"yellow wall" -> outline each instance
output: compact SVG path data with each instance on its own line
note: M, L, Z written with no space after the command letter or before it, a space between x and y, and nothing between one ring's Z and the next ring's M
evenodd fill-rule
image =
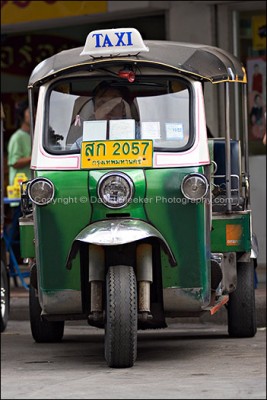
M103 13L107 11L107 1L1 1L1 26L12 24L44 20L55 18L60 18L77 16L100 13Z

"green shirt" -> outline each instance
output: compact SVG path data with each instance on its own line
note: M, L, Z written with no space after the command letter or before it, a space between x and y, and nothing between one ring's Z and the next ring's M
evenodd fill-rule
M9 167L9 184L12 185L14 184L14 180L16 173L25 173L28 179L32 178L31 177L30 166L28 165L22 168L17 169L12 166L21 158L27 157L31 157L31 139L30 134L26 132L19 128L16 132L14 132L10 138L8 145L8 158L7 162Z

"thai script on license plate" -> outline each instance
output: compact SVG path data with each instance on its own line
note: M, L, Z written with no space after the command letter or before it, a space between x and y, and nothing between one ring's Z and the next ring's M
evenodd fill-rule
M81 153L81 169L114 168L134 168L151 167L153 163L153 140L133 140L121 141L90 141L82 142Z

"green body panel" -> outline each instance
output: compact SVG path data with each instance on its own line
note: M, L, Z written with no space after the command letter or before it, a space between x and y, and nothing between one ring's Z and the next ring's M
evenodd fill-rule
M194 204L187 201L180 191L180 187L183 177L189 173L196 172L203 173L203 168L172 168L174 169L128 170L121 170L133 179L135 189L134 198L126 207L117 210L113 210L98 202L93 205L92 222L107 218L107 214L118 214L125 213L134 218L145 220L155 226L164 237L168 243L175 256L178 265L175 267L171 267L168 261L167 257L162 256L164 261L163 272L163 287L202 287L207 289L209 276L208 273L208 262L210 251L207 243L206 232L206 218L204 202L199 204ZM97 197L96 187L99 180L107 171L100 170L90 172L90 195L92 199Z
M106 216L112 214L114 215L123 213L138 219L146 220L146 216L144 208L144 200L146 187L145 186L145 180L144 171L138 169L134 170L120 170L120 172L124 172L126 174L132 179L134 187L134 195L131 202L126 206L122 208L116 209L112 209L107 207L99 201L96 201L98 197L97 194L97 184L100 178L109 171L107 170L98 170L90 171L89 178L90 199L92 203L92 218L91 222L99 221L108 217ZM113 170L114 174L117 172Z
M89 224L117 214L146 221L155 227L163 236L169 245L177 262L177 266L172 268L166 255L162 252L163 287L199 288L202 299L207 299L209 295L210 252L209 241L209 214L206 202L192 203L185 199L180 190L181 183L184 176L194 172L203 173L203 167L192 167L190 168L154 169L140 170L142 169L123 170L132 180L134 184L134 196L131 202L125 207L116 210L108 208L98 200L97 191L97 184L100 178L109 171L105 170L82 171L38 172L36 176L42 176L51 180L55 186L55 197L52 203L46 206L36 207L36 222L38 226L38 242L43 245L38 246L39 258L40 287L44 291L51 291L69 289L80 290L80 279L79 256L75 257L71 271L66 269L66 260L73 241L79 232Z
M45 206L36 206L36 223L38 227L38 253L39 255L37 265L39 276L40 289L44 291L64 290L65 289L80 290L80 277L79 254L74 261L72 270L66 270L66 261L72 242L77 234L87 225L89 224L91 212L91 207L88 194L88 171L39 171L35 176L48 178L52 181L55 187L55 196L53 202Z
M20 249L21 257L24 258L31 258L35 257L34 234L34 228L33 221L32 219L32 223L23 223L23 222L26 218L21 217L19 220L20 228Z
M175 286L183 288L188 288L199 287L207 294L209 283L209 268L210 248L207 240L209 233L208 218L206 218L207 208L205 202L193 203L185 199L181 192L180 188L183 177L188 174L194 172L203 173L203 168L192 167L190 168L184 168L149 170L146 171L147 191L147 197L150 201L145 206L148 219L162 234L170 246L177 261L177 267L170 267L166 259L163 265L163 287L171 287Z
M217 215L213 215L212 220L212 225L213 229L211 233L211 248L212 252L249 252L251 249L251 223L250 225L251 217L249 210L247 213L226 215L221 216Z
M161 249L161 261L162 269L163 283L163 287L179 287L179 282L178 278L179 274L178 266L172 267L170 266L168 258L166 254Z

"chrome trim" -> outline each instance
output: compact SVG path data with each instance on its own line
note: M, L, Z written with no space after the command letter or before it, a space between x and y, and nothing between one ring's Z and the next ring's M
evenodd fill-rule
M202 199L205 197L208 191L209 185L208 181L205 175L198 173L191 173L184 176L184 177L181 183L181 190L184 197L192 201L192 202L201 200ZM202 197L197 199L193 199L187 196L184 192L183 186L186 179L187 179L193 176L197 176L201 178L205 181L206 186L206 190Z
M79 242L83 242L103 246L115 246L135 242L146 238L153 237L157 238L160 240L163 250L168 254L170 263L173 266L177 265L175 257L166 240L156 228L144 221L132 219L111 219L109 220L105 220L93 223L84 228L74 239L68 256L66 265L70 270L71 266L71 262L75 257L79 248Z
M257 237L255 233L252 233L251 238L251 249L250 258L257 259L259 255L259 247Z
M226 127L225 134L225 155L226 189L226 209L227 213L232 211L231 196L231 152L230 141L231 137L230 130L230 93L229 84L227 81L225 84L225 129Z
M106 207L113 209L118 209L126 206L131 200L133 196L134 189L134 185L132 180L129 176L124 173L120 172L108 172L100 178L97 187L97 194L99 198ZM122 178L128 183L130 191L130 194L125 203L116 205L111 205L106 203L102 197L100 191L102 185L105 180L111 176L116 177L120 177Z
M40 206L44 206L50 203L51 203L54 198L55 190L54 185L49 179L41 177L39 177L29 181L29 182L27 186L28 195L31 201L35 204ZM31 193L31 188L37 181L44 181L51 185L52 191L52 195L50 199L45 203L38 202L32 198Z

